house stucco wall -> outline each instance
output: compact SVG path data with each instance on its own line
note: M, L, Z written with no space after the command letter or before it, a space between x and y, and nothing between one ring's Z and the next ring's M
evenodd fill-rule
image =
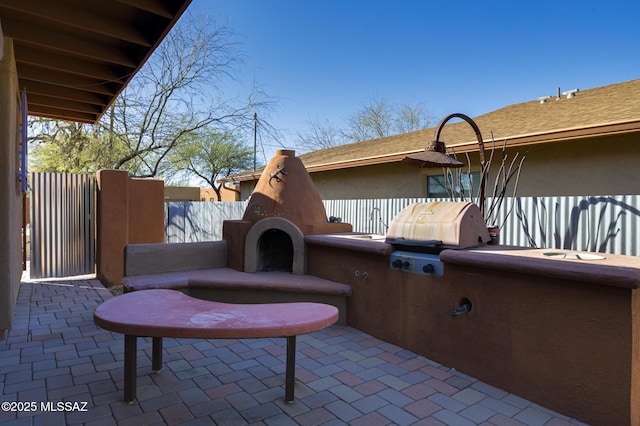
M18 190L16 176L16 156L17 142L16 137L18 94L18 82L12 40L8 38L4 38L2 59L0 61L0 114L0 207L0 257L0 337L10 328L22 272L21 233L22 197Z
M521 155L528 151L528 155L523 165L516 196L614 195L640 195L640 180L637 173L637 165L640 160L640 135L634 134L621 135L533 145L506 150L509 163L518 151ZM419 169L403 163L390 163L369 166L311 173L312 178L323 199L352 199L426 197L426 175L431 174L442 174L442 169ZM492 191L496 172L500 163L501 149L496 147L487 188L489 197ZM472 171L479 170L479 156L471 154ZM510 189L506 195L513 195Z
M312 179L321 195L322 199L341 199L396 198L423 196L425 190L424 173L419 169L410 167L404 164L396 164L392 163L322 172L316 172L311 174Z
M530 196L601 195L640 195L640 181L637 170L637 165L640 160L640 134L629 134L544 144L528 147L529 155L526 160L520 180L518 195Z

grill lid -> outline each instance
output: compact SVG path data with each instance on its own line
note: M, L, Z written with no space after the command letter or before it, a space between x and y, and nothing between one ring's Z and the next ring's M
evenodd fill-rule
M482 245L490 240L488 231L479 209L475 204L468 202L425 202L411 204L397 214L392 221L386 235L388 243L401 245L407 247L431 247L438 245L443 248L467 248Z

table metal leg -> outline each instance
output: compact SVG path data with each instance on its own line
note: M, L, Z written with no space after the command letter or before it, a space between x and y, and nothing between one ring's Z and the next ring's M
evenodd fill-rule
M137 336L131 335L125 335L124 340L124 400L127 402L133 402L136 398L136 387L137 369L136 365L137 357Z
M289 403L293 402L294 398L295 374L295 367L296 345L296 336L287 336L286 363L285 391L285 402Z
M133 402L136 398L137 360L137 336L131 335L124 335L124 400L127 402ZM296 336L287 336L285 387L285 402L290 403L294 401L295 378ZM162 337L152 337L152 369L158 371L162 366Z
M152 337L152 370L157 371L162 368L162 337Z

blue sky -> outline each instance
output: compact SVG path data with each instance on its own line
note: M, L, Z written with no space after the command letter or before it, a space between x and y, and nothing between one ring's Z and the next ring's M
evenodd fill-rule
M267 118L273 126L282 130L284 146L294 148L296 132L304 132L309 119L342 124L342 120L373 98L420 104L438 119L456 111L474 117L508 105L555 94L558 87L563 91L578 88L582 90L640 78L640 2L636 0L580 1L544 0L528 1L512 0L506 1L346 0L194 0L190 9L213 14L218 22L233 28L246 56L245 78L247 85L256 78L270 95L280 98L279 109Z

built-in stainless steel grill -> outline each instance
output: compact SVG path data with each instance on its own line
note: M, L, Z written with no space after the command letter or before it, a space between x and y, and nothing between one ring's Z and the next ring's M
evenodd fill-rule
M485 223L479 209L475 204L467 202L427 202L411 204L396 215L390 225L386 237L386 242L392 244L398 249L391 254L390 267L413 273L435 275L442 275L443 267L439 259L440 251L447 248L462 249L483 245L489 241L490 237Z

